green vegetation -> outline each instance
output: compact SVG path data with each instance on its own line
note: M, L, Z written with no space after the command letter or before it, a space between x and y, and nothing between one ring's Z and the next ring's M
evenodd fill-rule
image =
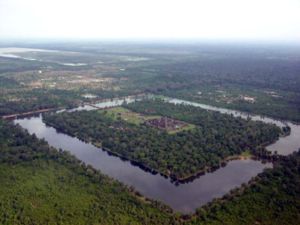
M249 182L249 186L234 190L227 194L221 199L219 199L199 209L190 222L192 224L209 224L248 225L252 224L273 225L283 225L300 224L300 151L288 157L284 157L276 164L274 169L269 169Z
M252 156L251 151L247 150L245 151L241 154L242 157L247 158L251 157Z
M186 131L191 131L197 127L193 124L186 123L186 125L177 129L168 131L166 131L170 134L175 134L179 132Z
M77 94L73 92L60 90L52 91L51 90L47 91L42 89L36 89L29 92L17 91L13 94L7 93L10 97L8 98L6 94L4 89L0 91L1 94L3 91L3 95L0 96L1 103L0 104L0 116L15 114L34 111L42 109L49 109L63 107L71 108L76 106L80 102L75 100L76 97L81 98Z
M25 57L39 59L35 61L0 57L0 116L57 107L74 107L86 101L145 93L175 97L202 103L300 122L300 60L299 48L287 46L243 46L203 44L148 44L77 43L37 44L29 47L63 50L65 52L28 52L18 54ZM168 208L157 202L150 202L130 191L121 184L103 175L64 152L51 148L44 142L7 122L0 121L0 224L178 224L250 224L281 225L300 224L300 153L278 159L274 167L253 179L250 183L199 209L195 215L171 215ZM218 167L224 159L239 155L246 157L253 155L268 157L263 145L276 140L281 131L273 126L240 119L187 106L175 106L157 100L126 105L127 109L117 108L99 112L80 112L46 116L47 121L62 131L103 146L116 154L138 162L142 165L176 178L186 177L208 167ZM166 132L145 125L143 120L165 116L188 122L188 126L179 131ZM61 63L85 63L85 66L66 66ZM84 94L97 95L96 99L83 98Z
M81 163L67 152L57 151L49 146L44 142L25 132L20 128L1 121L0 126L0 180L1 184L0 193L0 224L6 225L15 224L73 224L198 224L208 224L249 225L257 223L264 225L287 225L300 223L300 152L287 157L281 157L273 169L269 169L250 181L248 185L232 191L221 199L218 199L207 205L198 209L196 214L183 216L168 213L166 207L156 202L146 202L135 197L127 188L96 171L92 168Z
M168 46L168 50L172 48L172 53L163 53L151 55L155 60L151 63L144 62L143 66L126 68L126 71L121 72L114 75L116 77L126 77L128 81L121 85L121 88L128 90L135 90L138 92L148 92L172 97L176 97L194 101L233 109L237 109L252 113L261 114L272 117L300 122L300 82L299 73L300 69L299 52L299 48L285 47L287 48L270 46L262 48L258 46L247 46L241 47L226 45L223 46L205 45ZM249 96L254 97L256 101L252 103L241 99L241 96ZM153 49L163 49L162 45L158 47L153 46Z
M51 224L160 224L173 224L177 219L166 211L169 209L157 202L147 202L144 200L140 200L128 189L119 183L101 174L94 169L81 163L75 158L66 152L59 152L49 146L43 141L38 140L35 136L31 136L20 128L0 121L0 181L1 185L0 192L0 224L5 225L16 224L34 224L38 225Z
M100 111L99 112L105 114L114 120L122 119L129 123L132 123L138 125L145 122L145 121L150 119L159 118L159 116L148 116L136 113L129 110L123 107L115 107L105 110L104 112Z
M112 108L104 110L104 112L100 111L100 113L104 113L107 117L108 116L114 120L118 120L121 119L129 123L133 123L134 124L139 125L146 122L148 120L161 118L161 116L153 115L146 115L138 113L136 113L126 108L122 107L116 107ZM172 130L168 130L166 131L170 134L173 134L183 131L191 130L195 128L195 125L187 123L185 126L177 128L178 129Z
M215 112L211 112L192 106L176 105L158 100L155 101L150 100L146 101L139 101L125 106L135 111L151 115L167 116L173 118L197 125L197 127L191 130L186 130L172 134L169 134L165 131L153 128L144 124L139 124L129 123L121 119L112 119L111 114L106 111L96 111L52 114L44 115L45 122L63 132L77 137L85 141L91 142L97 145L101 144L103 148L117 155L133 161L141 166L151 170L155 170L176 180L184 179L211 168L218 168L227 157L240 154L248 149L254 154L262 157L269 154L264 149L262 145L272 142L277 139L281 131L278 127L260 122L249 121L234 117L230 115L225 115Z
M200 85L186 89L186 88L178 90L164 90L158 93L167 96L215 106L237 110L250 113L268 116L274 118L299 122L300 120L300 110L299 105L300 93L270 89L262 89L240 85L230 85L206 85L204 86ZM247 100L248 97L251 100Z
M91 100L80 97L87 93L96 95L98 99L145 93L161 94L166 96L177 97L202 103L225 107L268 116L281 119L285 119L300 122L300 81L298 75L300 70L299 48L266 46L262 50L261 46L247 46L241 47L226 45L219 46L200 44L193 45L189 44L179 46L174 44L159 45L135 44L125 43L121 46L105 43L84 44L87 48L78 43L67 46L57 43L53 45L43 45L34 47L61 50L63 52L27 52L17 54L25 57L38 59L41 61L32 61L0 57L0 85L1 89L0 110L3 115L14 111L23 112L33 106L37 108L43 105L53 105L53 101L63 102L65 106ZM30 93L38 88L42 90L36 96L45 100L41 101L33 99L29 100L35 103L29 107L25 107L29 99L23 98L23 94ZM85 63L85 66L66 66L61 63ZM256 100L253 102L245 101L242 96L250 96ZM67 94L53 94L64 90ZM14 101L19 101L13 108ZM72 55L67 51L73 51ZM52 95L56 95L48 99Z

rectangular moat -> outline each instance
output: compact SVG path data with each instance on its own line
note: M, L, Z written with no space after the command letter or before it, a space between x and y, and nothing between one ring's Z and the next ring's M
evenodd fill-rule
M103 173L120 181L129 186L133 186L136 190L146 197L160 201L171 207L176 211L184 213L192 213L197 208L216 198L221 197L232 189L238 187L242 184L248 181L266 168L271 168L273 164L269 163L262 164L262 162L249 159L231 161L225 166L211 173L207 173L191 182L178 185L176 185L164 177L158 174L152 174L143 170L127 161L121 160L120 158L110 155L101 149L96 147L91 144L83 142L78 139L56 131L54 128L46 126L42 119L42 115L39 116L17 119L13 122L20 124L24 128L28 130L31 134L35 133L38 138L44 138L48 143L54 147L69 151L79 159L99 170ZM286 149L292 149L299 145L299 138L295 138L300 130L298 125L291 124L291 135L280 139L270 147L276 149L276 145L289 147ZM122 105L126 100L117 100L113 102L98 103L97 107L107 107ZM280 126L282 122L266 118L261 118L267 122L273 122ZM73 110L95 110L95 107L88 107L84 106ZM249 115L230 110L222 113L235 113L233 114L240 117L239 113L243 116ZM292 141L292 146L287 145L291 142L284 141L288 139ZM252 119L262 119L257 116ZM178 100L172 100L179 104ZM191 104L189 102L184 104Z

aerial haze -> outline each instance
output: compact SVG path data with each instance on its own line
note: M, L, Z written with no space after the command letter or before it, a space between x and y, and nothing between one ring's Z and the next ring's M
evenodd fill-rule
M18 0L0 0L0 33L2 39L56 38L77 39L189 39L212 40L234 40L298 42L300 38L300 0L229 0L225 1L215 0L166 0L162 1L156 0L149 1L133 0L124 1L120 0L101 1L93 0L42 0L30 0L26 1Z
M42 224L101 225L134 225L200 225L297 225L300 221L300 0L115 0L0 0L0 225L38 225Z

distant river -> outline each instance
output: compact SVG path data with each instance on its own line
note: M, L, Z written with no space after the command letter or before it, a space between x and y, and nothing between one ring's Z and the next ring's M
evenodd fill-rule
M8 48L0 48L0 57L11 58L27 60L32 61L38 61L42 62L55 63L66 66L78 67L79 66L85 66L88 64L84 63L79 63L63 62L51 61L43 60L31 57L24 57L20 55L19 54L19 53L34 52L39 52L58 53L73 53L75 52L70 52L54 50L39 49L27 48L19 48L12 47Z
M225 166L212 173L207 173L200 177L189 183L181 184L177 186L159 174L154 175L143 170L138 167L133 165L128 161L124 161L117 157L108 155L105 151L90 144L82 142L78 139L62 133L58 133L54 128L46 126L42 119L42 116L19 119L13 121L26 129L32 134L35 133L37 137L45 139L51 146L69 151L79 159L99 170L103 173L120 181L129 186L132 186L144 196L160 201L172 207L175 211L179 211L185 213L190 213L195 211L195 209L205 204L214 198L221 197L232 189L239 186L243 183L247 183L251 178L255 176L266 168L271 168L272 164L268 163L264 164L262 162L253 160L237 160L231 161ZM300 145L300 140L292 145L280 151L276 148L289 144L287 140L297 141L295 137L299 132L299 126L295 125L292 127L292 135L281 139L269 147L270 148L284 154L292 152L293 146L297 146L296 150ZM96 104L97 107L106 107L120 105L126 100L115 100ZM193 104L200 107L197 103L193 103L176 99L165 99L168 101L175 103ZM70 111L81 110L94 110L97 108L90 106L83 106ZM135 101L135 98L127 98L126 102ZM228 110L223 113L228 113L233 110ZM265 117L268 122L274 122ZM210 107L205 104L200 106ZM208 109L214 111L214 107ZM284 123L277 121L279 125Z
M174 98L165 98L165 100L171 103L178 104L184 104L191 105L205 109L219 112L225 114L231 114L236 117L241 117L245 119L250 118L255 121L261 121L267 123L271 123L275 124L280 127L283 127L288 125L291 129L291 134L286 137L281 137L275 143L268 146L267 147L268 150L273 152L277 151L278 154L283 155L288 155L296 151L300 148L300 125L298 125L288 121L282 121L263 116L255 115L234 110L216 107L204 104L197 103Z

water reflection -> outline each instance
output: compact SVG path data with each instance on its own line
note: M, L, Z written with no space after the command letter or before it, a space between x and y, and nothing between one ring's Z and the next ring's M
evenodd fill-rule
M44 138L52 146L69 151L82 161L93 166L95 168L101 170L101 172L120 181L129 186L133 186L138 191L146 197L159 200L172 207L174 210L186 213L192 212L197 208L217 197L221 197L232 189L239 186L243 183L247 182L254 176L263 171L264 168L269 168L273 165L269 163L264 164L259 161L249 160L237 160L231 161L225 166L212 173L208 173L196 179L192 182L183 184L176 186L167 179L158 174L155 175L144 171L127 161L124 161L117 157L108 155L106 152L90 144L82 142L76 138L57 132L53 127L48 127L44 124L41 115L37 117L17 119L14 121L27 129L30 133L34 133L40 138ZM280 121L265 117L255 116L240 112L182 100L171 98L165 98L166 101L176 104L187 104L203 108L204 109L218 111L222 113L231 114L245 118L251 117L251 119L275 124L281 127L288 125L291 127L291 135L281 138L275 143L267 147L268 150L275 151L281 154L289 154L297 150L300 146L300 126L287 122ZM94 110L98 108L104 108L116 106L142 99L143 98L130 97L111 101L99 102L92 105L85 105L74 109L68 110L70 112L84 110Z
M208 173L192 182L176 186L167 179L158 174L154 175L144 171L127 161L123 161L119 158L114 156L110 156L104 151L90 144L83 142L76 138L57 132L54 128L46 126L42 120L42 116L36 117L17 119L14 121L19 124L24 128L28 130L31 134L35 133L38 138L44 138L51 145L57 148L61 148L69 151L82 161L93 166L94 168L98 169L103 173L120 181L127 185L135 187L135 189L148 198L159 200L172 207L174 210L186 213L195 211L195 209L217 197L221 197L232 189L250 180L254 176L263 171L263 169L272 166L270 163L264 164L259 161L249 160L237 160L229 162L226 167L221 168L213 173Z
M257 115L253 115L239 111L222 108L212 106L183 100L179 99L171 98L165 98L165 100L171 103L178 104L185 104L203 108L208 110L217 111L224 114L231 114L236 117L241 117L245 119L249 118L255 121L261 121L267 123L272 123L280 127L289 126L291 129L291 134L285 137L281 137L273 144L267 146L267 150L274 152L276 151L279 154L283 155L287 155L292 153L300 148L300 126L287 121L282 121L274 119L267 117Z

